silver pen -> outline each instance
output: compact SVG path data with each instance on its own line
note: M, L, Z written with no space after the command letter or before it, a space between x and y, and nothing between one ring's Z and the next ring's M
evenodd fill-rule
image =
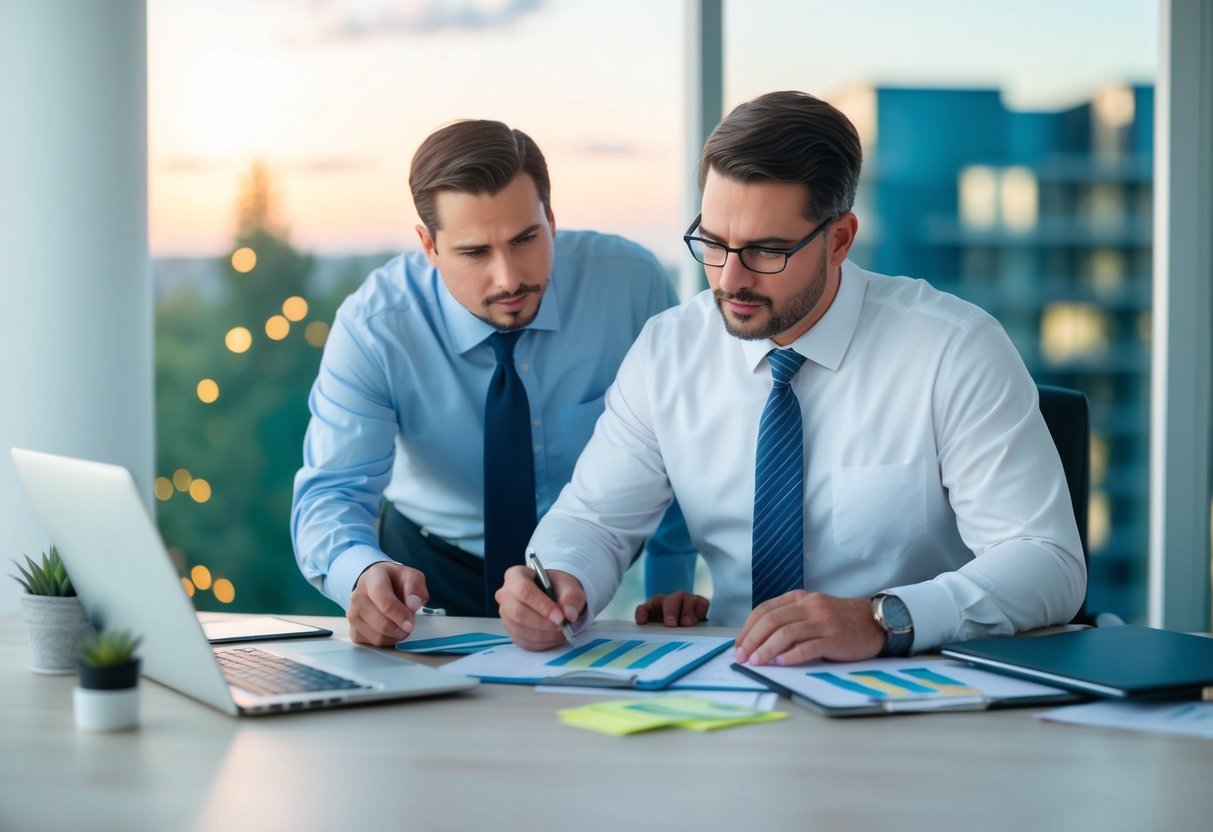
M526 565L536 572L536 583L553 602L557 602L557 597L553 584L539 560L537 555L533 549L528 548L525 553ZM560 626L565 639L570 646L574 646L574 640L572 628L568 621L564 621Z

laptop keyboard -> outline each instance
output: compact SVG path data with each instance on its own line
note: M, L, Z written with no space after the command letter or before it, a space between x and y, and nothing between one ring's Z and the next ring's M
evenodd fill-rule
M271 695L316 691L370 689L367 686L299 662L278 656L256 648L234 648L215 653L225 678L231 684L257 694Z

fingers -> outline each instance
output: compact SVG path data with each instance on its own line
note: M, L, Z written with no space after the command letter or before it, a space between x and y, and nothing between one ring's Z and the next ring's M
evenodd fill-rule
M570 574L555 570L548 573L556 590L557 604L563 615L563 620L572 623L578 620L587 603L584 589L579 581Z
M390 646L407 637L415 629L414 614L428 599L424 578L417 570L396 563L382 562L373 565L363 572L355 587L347 613L351 639L357 643L379 646Z
M506 571L504 583L495 596L505 628L515 642L526 649L537 650L548 649L564 642L560 626L564 622L577 620L585 604L584 590L576 579L566 573L550 570L548 574L556 588L559 603L553 601L535 584L535 571L523 566L515 566Z
M877 656L884 645L884 635L872 616L869 600L844 598L798 590L762 604L752 612L736 642L735 658L739 663L792 665L820 659L843 661L859 661Z
M806 594L802 591L784 593L777 598L772 598L755 607L747 618L736 639L739 650L744 647L748 656L756 646L766 640L770 633L770 623L766 617L789 604L795 603L797 594ZM756 635L756 627L760 633ZM738 662L745 662L743 658Z
M660 619L662 612L662 604L666 596L659 594L648 599L637 606L634 613L635 624L642 625L649 623L650 619Z
M659 620L668 627L690 627L706 620L710 602L706 597L690 594L684 590L670 595L655 595L637 607L634 614L636 624L642 624Z

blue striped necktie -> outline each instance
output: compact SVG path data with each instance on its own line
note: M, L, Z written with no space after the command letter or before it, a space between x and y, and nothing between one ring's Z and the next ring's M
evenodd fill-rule
M804 473L803 424L798 400L789 384L806 359L792 350L774 350L767 354L772 377L772 388L761 417L757 443L752 558L752 602L754 606L792 590L804 588L803 543Z
M514 365L514 347L523 330L493 333L488 340L496 355L497 365L488 387L485 404L484 458L485 582L485 616L498 615L494 593L503 583L505 571L511 566L523 563L525 548L536 526L535 479L529 404L525 389Z

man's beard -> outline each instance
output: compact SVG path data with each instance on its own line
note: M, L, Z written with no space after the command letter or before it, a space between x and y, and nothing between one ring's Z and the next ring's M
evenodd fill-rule
M802 291L786 300L780 307L776 308L771 300L748 289L743 289L735 293L728 293L718 289L713 292L717 307L721 314L726 331L732 336L745 340L757 340L770 339L792 328L800 321L810 314L825 294L827 279L824 256L819 268L811 281ZM741 303L766 305L770 313L765 321L738 321L726 314L722 304L726 299Z
M539 295L539 301L532 313L524 318L521 313L503 313L507 316L512 316L510 320L503 322L487 314L475 316L499 331L513 331L527 327L534 321L538 314L542 301L545 286L523 284L519 289L511 293L502 293L490 296L483 301L483 307L488 311L494 303L524 296L530 294L535 294Z

